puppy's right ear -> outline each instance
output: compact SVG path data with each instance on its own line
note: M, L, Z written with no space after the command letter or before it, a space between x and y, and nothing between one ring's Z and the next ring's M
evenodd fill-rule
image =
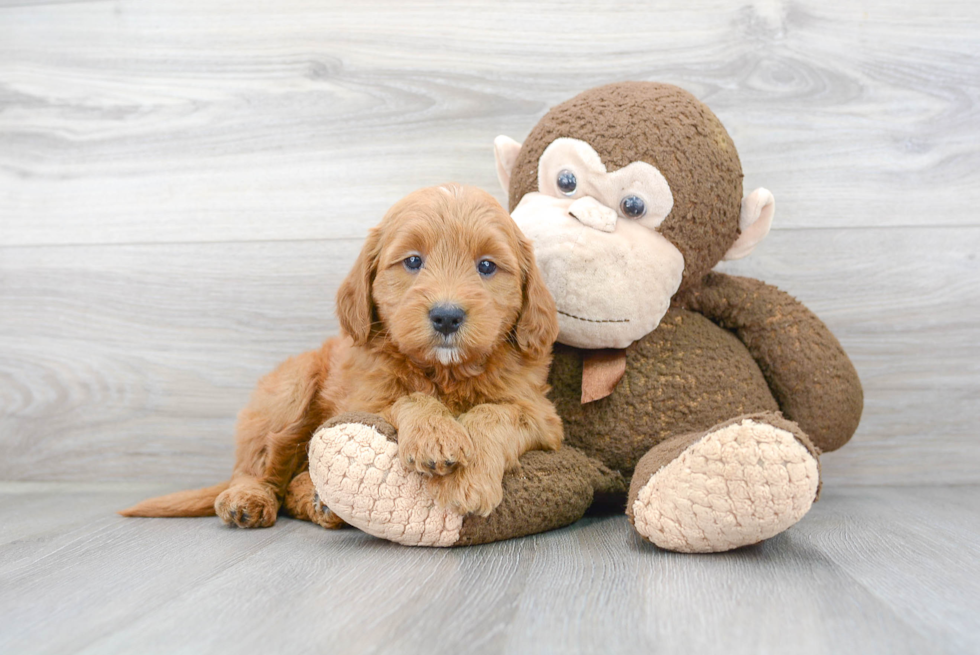
M371 293L371 288L376 271L381 248L381 235L380 228L376 227L371 229L360 253L351 271L339 287L336 305L338 318L343 331L354 340L355 345L363 345L367 343L374 318L374 305Z

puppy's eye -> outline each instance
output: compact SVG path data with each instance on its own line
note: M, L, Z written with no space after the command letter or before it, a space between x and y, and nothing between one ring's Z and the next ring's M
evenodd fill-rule
M638 218L643 216L646 211L645 203L639 196L631 195L624 198L623 199L620 204L620 208L623 214L624 215L631 218Z
M489 260L481 260L477 266L479 273L484 276L490 276L496 271L497 267L495 263Z
M405 259L403 263L406 269L412 272L415 272L421 269L423 262L422 258L416 255L412 255Z
M557 177L557 184L558 188L564 195L569 196L573 195L575 193L577 186L577 179L572 171L566 169L561 171L560 171Z

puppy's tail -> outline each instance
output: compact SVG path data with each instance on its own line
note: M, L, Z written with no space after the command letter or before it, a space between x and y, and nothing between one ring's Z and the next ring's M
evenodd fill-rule
M219 494L229 487L230 481L226 481L219 484L201 489L181 491L145 500L129 508L118 512L121 516L134 517L199 517L216 515L214 507L215 500Z

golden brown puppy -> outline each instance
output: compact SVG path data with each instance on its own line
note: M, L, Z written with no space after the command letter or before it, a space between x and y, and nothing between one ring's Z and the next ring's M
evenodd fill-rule
M415 191L392 207L379 226L371 230L355 265L337 293L337 311L343 335L325 342L321 348L287 360L262 380L238 420L236 462L231 480L213 487L149 499L121 513L128 516L217 516L240 527L268 527L274 523L281 503L288 515L336 528L343 522L317 503L307 469L306 446L314 430L326 420L347 411L379 413L397 429L399 456L406 467L425 474L439 503L465 513L489 514L502 500L502 475L529 449L558 449L562 438L561 421L545 395L552 345L558 331L554 302L535 264L532 248L506 212L489 194L474 188L450 184Z

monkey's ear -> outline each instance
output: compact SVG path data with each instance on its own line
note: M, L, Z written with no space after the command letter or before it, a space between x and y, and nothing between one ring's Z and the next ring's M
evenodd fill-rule
M342 330L353 339L355 345L363 345L367 343L374 318L374 305L371 293L371 288L376 271L381 249L381 231L376 227L371 229L360 253L352 269L338 289L336 305L337 314Z
M512 172L522 145L511 138L501 134L494 139L494 147L497 175L505 194L509 193L510 181Z
M758 188L743 199L739 223L740 235L724 256L723 260L735 260L747 256L768 233L771 227L775 206L775 201L771 192L764 188Z

